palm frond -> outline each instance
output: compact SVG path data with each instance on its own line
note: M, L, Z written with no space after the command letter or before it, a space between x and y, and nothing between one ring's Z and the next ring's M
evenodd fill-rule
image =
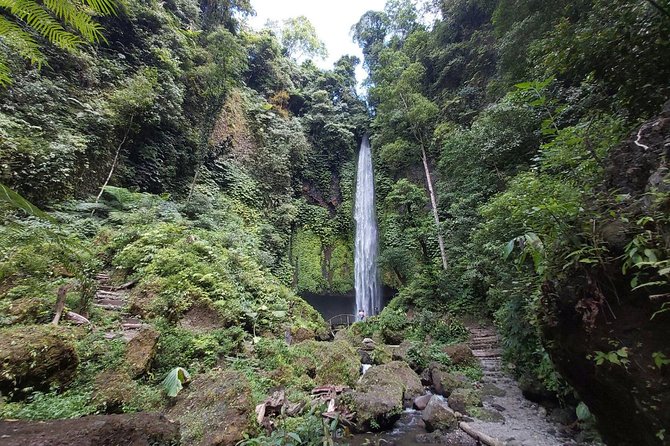
M39 67L44 63L46 63L46 59L39 49L38 45L30 34L20 27L18 24L0 16L0 39L9 47L15 51L21 56L28 60ZM0 85L7 84L3 80L2 74L0 73ZM7 69L7 76L9 71L8 67L3 62L3 66ZM2 68L0 68L0 72L2 72Z

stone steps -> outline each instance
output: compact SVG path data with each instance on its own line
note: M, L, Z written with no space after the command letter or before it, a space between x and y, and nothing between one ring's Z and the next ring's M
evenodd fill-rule
M96 275L97 288L93 302L93 306L108 311L118 312L120 317L120 330L106 332L104 336L107 340L122 338L124 341L128 342L139 334L141 328L146 324L139 318L129 316L126 312L128 301L128 288L134 284L134 282L130 282L119 287L110 284L110 275L104 272Z
M503 371L502 350L499 338L496 332L490 328L470 328L471 335L468 344L474 355L480 362L484 375L484 379L489 380L493 379L496 380L506 377Z

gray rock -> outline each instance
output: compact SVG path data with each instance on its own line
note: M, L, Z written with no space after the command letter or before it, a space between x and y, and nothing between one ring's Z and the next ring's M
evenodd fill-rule
M428 394L427 395L423 395L418 397L414 399L413 406L418 410L424 410L430 400L432 396L432 395Z
M362 348L366 350L374 350L374 349L376 346L376 342L370 338L364 338L362 341Z
M455 413L448 405L445 399L438 396L434 395L428 403L422 414L422 419L425 423L428 432L432 432L436 430L440 430L446 432L453 430L457 428L458 422Z
M451 394L448 399L449 406L454 410L464 414L469 414L469 408L475 406L482 406L482 401L478 392L473 389L456 388Z

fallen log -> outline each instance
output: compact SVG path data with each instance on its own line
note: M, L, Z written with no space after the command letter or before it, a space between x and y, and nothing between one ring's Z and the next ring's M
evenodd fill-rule
M465 422L461 421L459 424L460 429L475 439L484 444L488 446L505 446L506 442L499 440L488 435L478 431L473 428Z
M66 318L71 321L79 325L90 325L90 321L86 318L83 316L78 314L71 311L66 312Z

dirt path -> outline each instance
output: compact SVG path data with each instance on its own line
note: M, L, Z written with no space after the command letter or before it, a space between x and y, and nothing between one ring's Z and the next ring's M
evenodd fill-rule
M545 409L525 399L516 381L505 374L503 370L502 353L498 336L494 328L490 326L476 326L470 328L471 336L468 343L474 354L480 361L485 375L481 381L483 389L487 390L487 394L493 393L500 396L487 396L484 400L484 407L498 412L504 417L504 421L498 422L475 420L469 424L477 430L487 434L504 442L510 446L558 446L582 444L572 439L570 430L565 426L547 421Z

